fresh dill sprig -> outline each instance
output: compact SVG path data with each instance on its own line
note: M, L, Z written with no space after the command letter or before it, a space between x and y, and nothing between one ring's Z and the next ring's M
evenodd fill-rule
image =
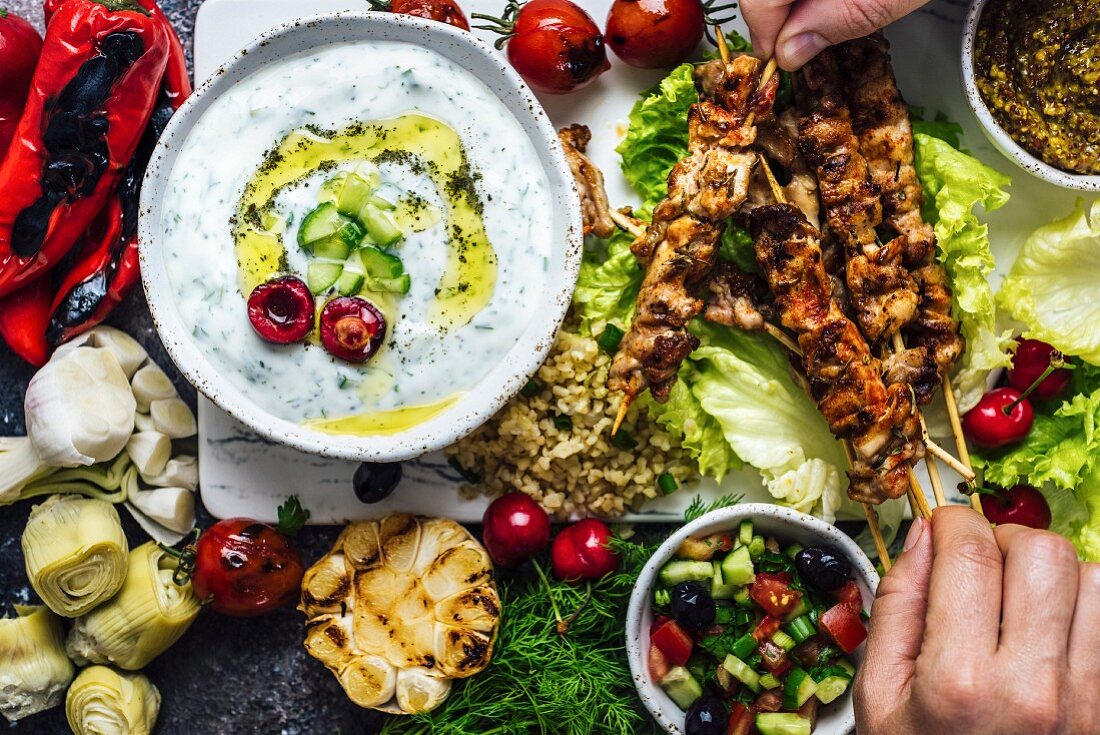
M701 496L695 496L693 500L684 513L684 519L685 523L689 523L710 512L723 508L730 507L739 503L743 498L742 494L728 494L720 497L708 504L704 503Z

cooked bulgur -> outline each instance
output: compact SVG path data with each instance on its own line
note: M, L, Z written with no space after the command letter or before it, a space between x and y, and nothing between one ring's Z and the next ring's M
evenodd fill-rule
M610 393L605 385L611 360L594 339L569 331L568 326L560 331L552 350L530 385L477 431L446 450L448 455L479 482L463 489L467 496L481 492L494 496L517 489L537 500L550 514L559 518L592 514L611 518L639 508L649 499L659 496L658 477L667 472L680 484L696 472L696 466L677 441L636 406L631 409L619 435L613 441L610 432L622 396Z

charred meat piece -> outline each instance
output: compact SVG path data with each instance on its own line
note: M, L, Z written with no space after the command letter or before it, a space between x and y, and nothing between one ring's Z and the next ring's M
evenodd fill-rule
M783 325L797 334L809 390L836 437L850 441L855 454L849 476L849 496L862 502L879 503L905 494L909 488L908 474L914 463L924 455L920 427L911 393L905 383L883 384L881 363L873 355L858 327L843 313L832 296L832 285L824 269L819 233L798 209L786 203L757 208L750 214L750 229L755 241L756 257L773 295Z
M591 138L591 131L584 125L575 124L558 130L558 135L563 147L566 159L575 180L580 198L584 231L585 235L592 234L605 239L611 236L615 230L615 225L610 216L610 210L602 173L586 155L586 148Z
M709 294L704 314L705 318L711 322L748 331L762 331L766 323L774 319L774 307L771 303L767 285L759 276L745 272L732 263L721 262L716 267L708 284Z

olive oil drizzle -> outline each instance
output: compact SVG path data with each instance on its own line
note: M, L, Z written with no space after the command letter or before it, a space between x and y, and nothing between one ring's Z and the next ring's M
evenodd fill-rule
M432 403L387 410L378 410L365 413L333 418L314 418L305 420L302 426L327 433L363 436L395 434L418 425L441 413L457 402L462 394L455 394Z
M497 280L497 256L484 228L482 209L475 187L478 175L472 174L459 135L445 123L417 112L366 123L356 122L336 132L307 127L292 131L271 151L247 183L232 224L238 262L240 288L246 296L258 285L286 268L285 224L275 211L275 199L282 190L320 171L333 170L340 162L360 160L411 165L414 171L429 176L446 206L447 261L428 314L429 324L445 331L467 325L491 300ZM405 213L406 221L421 219L410 212Z

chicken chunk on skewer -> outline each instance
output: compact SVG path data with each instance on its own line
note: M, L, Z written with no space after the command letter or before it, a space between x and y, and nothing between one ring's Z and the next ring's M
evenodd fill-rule
M587 145L591 139L591 132L587 126L576 124L558 130L558 135L580 196L584 235L592 234L605 239L611 236L615 229L615 224L612 220L602 172L586 155Z

